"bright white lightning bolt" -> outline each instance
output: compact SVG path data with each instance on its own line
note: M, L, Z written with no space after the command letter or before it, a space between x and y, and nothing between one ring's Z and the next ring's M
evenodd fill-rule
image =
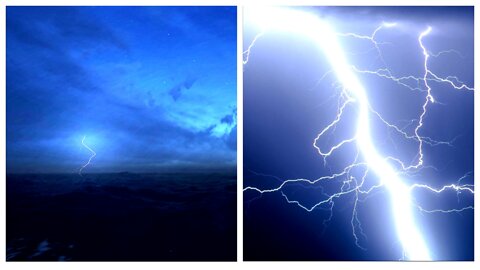
M87 145L85 143L86 136L84 136L81 142L83 146L89 150L92 154L86 163L80 168L78 173L82 176L82 172L84 168L88 166L93 158L96 156L96 152L95 152Z
M433 29L429 27L419 35L418 42L424 57L424 77L411 76L395 77L387 67L375 71L363 70L349 64L336 37L365 39L372 42L382 62L386 66L379 45L383 44L375 39L377 32L384 28L396 27L397 23L384 23L374 31L371 36L360 35L353 33L335 33L328 23L309 13L279 8L250 11L251 18L257 21L262 27L262 31L257 35L244 53L244 64L248 64L251 52L256 42L268 31L284 31L302 35L309 38L325 56L333 69L321 77L323 78L333 72L342 87L341 100L336 118L319 133L313 142L313 146L326 162L327 158L344 145L355 142L358 151L356 160L340 172L313 180L305 179L291 179L283 181L278 187L267 189L261 189L249 186L244 188L244 192L250 190L262 193L280 192L288 203L295 204L309 212L320 206L327 204L332 211L335 199L348 194L355 194L355 200L351 222L356 244L360 247L358 234L364 235L357 213L357 205L360 194L369 194L372 190L382 187L389 191L396 232L403 248L404 256L410 260L431 260L432 256L423 237L416 224L413 210L417 209L427 213L450 213L473 209L473 205L458 209L440 209L426 210L414 202L411 193L413 189L423 189L430 192L441 193L447 190L474 193L473 185L452 184L439 188L433 188L427 185L419 184L407 185L400 175L408 175L409 171L423 169L423 145L450 145L455 139L449 142L438 141L420 135L429 104L435 102L429 82L447 83L456 90L474 90L453 76L443 78L438 76L429 69L428 63L429 57L437 57L442 54L456 51L443 51L436 54L429 53L422 41ZM387 79L411 90L426 94L419 118L410 122L417 122L413 135L409 134L401 128L386 121L370 104L367 93L356 74L370 74ZM397 157L384 157L378 152L372 139L370 124L370 115L376 117L407 140L412 140L418 142L417 162L407 165ZM327 198L309 207L296 200L291 200L281 189L292 183L304 183L312 185L322 182L341 178L346 177L339 192L327 196ZM342 118L345 108L353 104L358 108L355 136L343 140L329 149L320 149L317 143L327 131L333 129ZM367 189L364 185L366 177L371 171L379 178L379 183ZM363 174L358 179L350 174L354 168L363 168ZM401 165L401 170L397 170L388 162L393 161ZM358 154L363 158L363 162L357 162Z

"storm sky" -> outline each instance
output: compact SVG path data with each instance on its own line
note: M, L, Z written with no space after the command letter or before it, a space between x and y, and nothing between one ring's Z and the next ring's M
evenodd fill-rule
M332 72L328 73L332 68L316 45L304 36L280 31L271 31L263 34L255 43L250 52L248 63L244 67L244 186L262 189L273 189L288 179L314 179L340 172L356 159L356 143L346 144L325 160L312 145L317 135L335 119L342 103L339 94L342 86ZM355 224L359 243L364 249L358 247L352 231L354 197L346 195L308 213L293 202L300 202L308 208L340 191L348 178L339 177L332 181L320 181L316 185L291 183L278 192L260 194L251 190L244 192L245 255L247 260L401 260L402 250L393 225L389 193L382 189L375 190L359 202L357 213L362 226ZM313 7L303 9L325 19L336 32L369 36L383 23L398 23L395 27L381 29L375 36L381 51L381 57L369 39L357 39L340 34L338 40L350 64L361 70L378 70L388 67L393 76L424 77L424 56L418 40L419 35L430 26L433 31L422 41L431 55L428 65L433 72L442 77L455 76L469 86L474 87L473 58L473 7ZM450 145L424 145L424 169L399 175L407 185L414 183L426 184L436 188L450 184L473 184L474 103L473 91L457 90L444 83L430 82L435 103L430 104L419 134L440 141L449 141ZM473 210L467 210L460 213L442 213L426 214L415 210L415 218L435 260L473 260ZM382 77L366 73L356 73L366 91L370 105L387 121L399 126L409 134L413 134L426 96L425 86L412 81L407 82L418 90L408 89ZM370 126L375 147L381 155L398 157L408 164L417 160L418 144L402 138L372 114ZM413 199L425 209L460 209L473 204L473 196L469 193L446 192L440 195L415 190ZM346 109L338 125L323 136L315 145L326 151L344 140L355 136L358 114L353 105ZM261 30L245 9L244 34L244 46L248 47L254 38ZM365 191L379 182L375 174L368 174L364 185ZM355 170L352 175L361 175Z
M188 170L213 170L234 167L236 163L236 7L7 7L7 173L28 173L75 172L88 160L90 153L81 143L81 139L98 154L84 172L116 172L120 171L149 172Z

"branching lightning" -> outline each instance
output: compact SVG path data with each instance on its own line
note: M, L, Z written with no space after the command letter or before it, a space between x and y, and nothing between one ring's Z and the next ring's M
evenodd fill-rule
M96 152L94 151L87 145L85 143L86 136L84 136L81 142L83 146L89 150L92 154L88 160L79 170L79 175L82 176L82 173L83 169L89 165L94 157L96 156Z
M458 91L473 91L474 89L464 83L455 76L440 77L429 68L429 58L440 57L445 54L454 54L463 57L461 53L455 50L447 50L436 53L431 53L423 43L433 29L428 27L418 35L418 47L423 56L423 77L411 75L398 77L388 68L381 51L381 45L386 43L377 41L376 36L379 31L397 27L397 23L382 23L370 36L353 33L335 33L328 23L309 13L292 10L272 8L267 11L257 11L252 18L257 21L263 29L253 40L244 53L244 66L251 60L251 53L259 39L269 31L284 31L307 36L325 56L333 69L322 75L320 81L331 74L336 76L341 91L337 115L313 140L313 146L326 164L329 157L346 144L356 143L355 160L339 172L312 180L308 179L284 179L278 186L265 189L250 186L244 187L244 192L251 191L261 194L279 192L287 203L296 205L309 212L321 207L329 209L331 213L327 222L331 219L335 200L350 194L354 197L351 221L353 235L356 245L363 249L360 241L367 240L357 210L358 205L374 190L383 189L390 195L395 228L403 250L402 258L410 260L430 260L435 259L415 221L414 210L424 213L457 213L473 209L473 205L457 209L426 209L417 203L413 195L414 189L437 194L450 191L459 193L474 194L474 186L469 184L460 184L461 180L468 177L470 173L465 174L453 184L437 187L417 183L408 185L404 178L425 168L424 161L425 154L423 150L425 145L436 146L440 145L451 146L457 138L446 141L439 141L422 135L422 129L430 106L436 102L432 90L431 82L443 83ZM416 124L412 133L407 132L406 128L390 123L370 105L367 92L356 75L365 75L376 76L391 81L408 90L417 92L425 98L417 119L410 120L408 125ZM376 118L392 131L400 135L407 141L411 141L417 144L416 156L408 163L395 156L382 156L376 147L372 138L370 124L372 117ZM338 40L340 38L364 39L370 41L384 67L376 70L365 70L349 64ZM324 199L312 205L307 205L298 200L290 199L284 192L284 188L295 183L302 183L308 185L320 185L326 181L341 181L340 191L326 195ZM358 110L355 136L345 139L327 149L321 149L319 143L327 132L333 130L342 119L345 109L352 105ZM367 185L367 178L375 174L376 183Z

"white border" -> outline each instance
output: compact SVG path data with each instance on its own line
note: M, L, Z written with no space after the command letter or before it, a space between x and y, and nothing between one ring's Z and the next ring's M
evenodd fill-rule
M243 8L238 6L237 11L237 199L237 259L243 258L243 134L243 63Z
M238 116L237 159L238 186L237 203L237 253L239 262L230 262L226 263L212 262L106 262L99 263L87 262L5 262L6 249L5 240L5 180L0 186L0 269L74 269L98 268L109 269L157 269L237 269L303 269L385 269L394 270L408 267L414 269L456 269L480 269L480 259L478 229L480 222L480 212L475 208L475 262L430 262L426 263L412 262L243 262L243 191L243 129L243 78L242 49L243 45L242 18L242 6L266 5L325 6L398 6L416 6L420 5L443 6L460 5L475 6L475 38L479 35L479 22L477 8L474 0L392 0L387 2L383 0L270 0L139 0L65 0L61 1L57 0L36 1L32 0L5 0L0 3L0 36L1 46L0 59L1 64L0 73L2 93L0 97L0 124L2 128L0 135L0 149L2 157L0 164L0 174L6 176L6 130L6 82L6 41L5 24L6 6L11 5L150 5L154 6L169 5L229 5L238 6L237 13L237 53L237 112ZM479 151L477 136L479 132L478 127L480 116L480 111L478 107L480 96L475 93L475 172L479 168L480 162L478 157ZM478 53L475 53L475 78L480 78L478 64ZM475 42L475 52L479 52L479 44ZM475 195L475 206L480 202L479 198Z

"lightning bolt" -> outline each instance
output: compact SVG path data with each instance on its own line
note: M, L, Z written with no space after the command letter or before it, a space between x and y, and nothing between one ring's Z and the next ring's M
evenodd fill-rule
M408 184L405 178L424 168L424 154L423 149L426 144L433 146L442 145L451 146L456 138L449 141L439 141L421 135L428 109L435 102L430 82L444 83L456 90L474 91L455 76L440 77L429 68L429 59L453 52L463 57L458 51L448 50L435 53L429 52L423 41L432 31L431 26L418 35L418 45L423 55L423 77L418 77L411 75L400 77L396 76L388 69L379 47L385 43L377 41L376 34L383 29L395 28L398 23L384 23L374 30L370 36L353 33L336 33L328 23L312 14L300 11L278 8L271 8L267 10L251 10L252 18L260 24L262 31L257 35L244 53L244 66L251 60L251 52L259 39L269 31L283 31L301 35L310 39L325 56L332 69L320 77L322 81L329 74L334 74L341 90L336 118L318 133L313 142L313 146L326 163L328 158L345 145L355 143L356 149L355 160L339 172L312 180L306 179L289 179L281 181L276 187L264 189L248 186L244 188L244 192L251 191L261 194L279 192L288 203L296 205L309 212L321 207L330 208L331 214L327 222L331 219L335 200L348 195L353 195L354 199L351 221L353 236L358 247L364 249L360 243L362 239L366 239L357 211L358 204L367 198L372 191L382 189L387 191L390 197L396 233L403 249L402 255L404 259L425 261L433 259L432 253L416 223L414 216L416 210L426 213L455 213L473 209L473 205L457 209L426 209L419 205L412 196L414 189L439 194L448 191L460 193L474 194L473 185L460 185L460 180L468 176L461 177L456 183L435 188L424 184ZM401 86L426 96L418 118L410 120L408 126L416 123L413 134L406 132L406 128L390 123L375 110L370 103L367 92L358 78L359 74L377 76L391 81ZM371 134L371 119L373 115L391 130L402 136L405 140L417 142L417 152L413 162L406 162L394 156L382 156L376 147ZM364 70L349 64L338 38L348 38L363 39L371 42L384 68L376 70ZM312 205L306 205L298 200L290 199L283 190L287 186L296 183L314 186L326 182L341 181L340 191L330 194L321 191L326 198ZM342 118L346 108L355 106L357 113L356 132L351 138L347 138L325 150L318 145L326 133L333 131ZM376 176L376 182L366 184L371 175Z
M92 154L88 160L79 170L79 175L82 176L82 172L84 168L88 166L91 162L91 161L96 155L95 151L94 151L87 145L85 143L86 136L84 136L81 142L83 146L89 150Z

